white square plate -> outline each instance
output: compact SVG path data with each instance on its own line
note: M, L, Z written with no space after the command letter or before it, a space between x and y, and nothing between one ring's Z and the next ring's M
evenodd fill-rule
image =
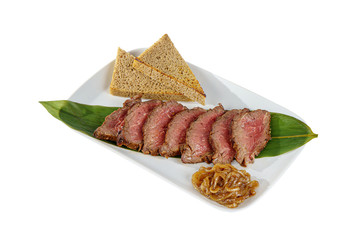
M191 108L196 106L200 106L207 109L215 106L220 103L227 109L239 108L260 109L286 114L292 116L301 120L301 118L290 111L252 92L213 74L194 65L188 63L193 72L203 88L207 96L205 106L195 103L181 102L186 106ZM170 158L156 157L143 154L139 152L132 151L109 144L84 135L85 136L101 144L114 150L121 155L142 165L182 188L192 193L214 206L224 210L227 208L207 199L194 189L191 182L191 176L195 172L202 166L213 166L205 163L193 164L183 164L179 158ZM251 174L252 178L259 181L260 186L256 189L257 195L246 200L237 209L230 209L232 211L246 207L255 201L267 191L279 178L300 153L304 146L297 149L276 157L269 157L256 159L254 164L250 165L246 168L241 167L235 160L232 164L239 169L244 169ZM99 71L79 88L68 100L91 105L116 106L122 106L122 104L127 98L114 96L109 93L109 89L114 65L114 60ZM140 55L145 49L136 49L129 52L135 56Z

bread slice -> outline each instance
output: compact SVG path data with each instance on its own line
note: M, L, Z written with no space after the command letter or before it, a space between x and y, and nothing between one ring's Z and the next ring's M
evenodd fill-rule
M142 53L139 57L135 58L133 65L134 68L142 72L146 75L157 81L159 81L169 88L184 95L190 99L198 102L204 105L206 96L200 84L191 70L174 45L167 34L165 34L155 43L149 48Z
M159 81L155 81L149 77L140 72L133 68L133 64L135 57L120 48L118 48L112 79L110 86L110 93L114 95L125 97L132 97L141 93L143 98L154 99L166 100L187 101L191 100L178 92L176 92L167 87Z

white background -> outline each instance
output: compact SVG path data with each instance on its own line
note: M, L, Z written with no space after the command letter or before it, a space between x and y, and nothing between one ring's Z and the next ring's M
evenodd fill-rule
M360 167L359 150L360 30L360 5L358 1L174 1L35 1L4 1L0 2L0 23L1 27L0 48L1 113L0 178L0 239L217 239L359 239L359 177ZM149 46L167 32L185 60L261 95L291 110L303 118L319 136L308 144L293 164L268 193L248 208L236 212L222 211L207 204L147 170L73 131L47 113L37 101L67 99L77 88L101 68L115 58L117 46L127 50Z

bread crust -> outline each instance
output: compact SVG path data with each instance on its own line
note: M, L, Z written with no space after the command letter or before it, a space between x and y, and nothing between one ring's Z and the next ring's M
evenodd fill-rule
M167 34L165 34L149 48L144 51L141 55L134 60L133 67L155 81L159 81L169 88L186 96L187 98L205 105L205 100L206 96L199 82L188 65L182 57Z
M139 71L153 79L155 79L162 82L165 86L176 91L177 92L179 92L192 101L194 101L198 102L203 105L205 105L205 103L206 95L193 88L192 88L181 82L172 76L166 74L146 63L137 58L136 57L134 62L133 67Z
M115 62L112 79L109 90L110 94L117 96L126 97L131 97L136 95L141 94L143 98L148 99L171 100L182 101L192 101L186 97L182 94L173 90L173 89L166 87L162 82L156 81L145 75L139 71L133 68L133 64L135 57L120 48L118 48L117 56Z

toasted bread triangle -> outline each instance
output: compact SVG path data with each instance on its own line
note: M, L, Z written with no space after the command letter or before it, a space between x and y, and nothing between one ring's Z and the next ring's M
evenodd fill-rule
M188 65L177 50L167 34L165 34L149 48L143 52L140 56L136 58L133 64L133 67L151 78L155 81L159 81L169 88L177 92L179 92L190 99L198 102L204 105L206 96L200 84Z
M112 79L110 86L110 93L114 95L126 97L131 97L141 93L143 98L168 100L187 101L191 100L180 93L172 90L160 82L154 80L133 68L133 64L135 57L120 48L118 48Z

